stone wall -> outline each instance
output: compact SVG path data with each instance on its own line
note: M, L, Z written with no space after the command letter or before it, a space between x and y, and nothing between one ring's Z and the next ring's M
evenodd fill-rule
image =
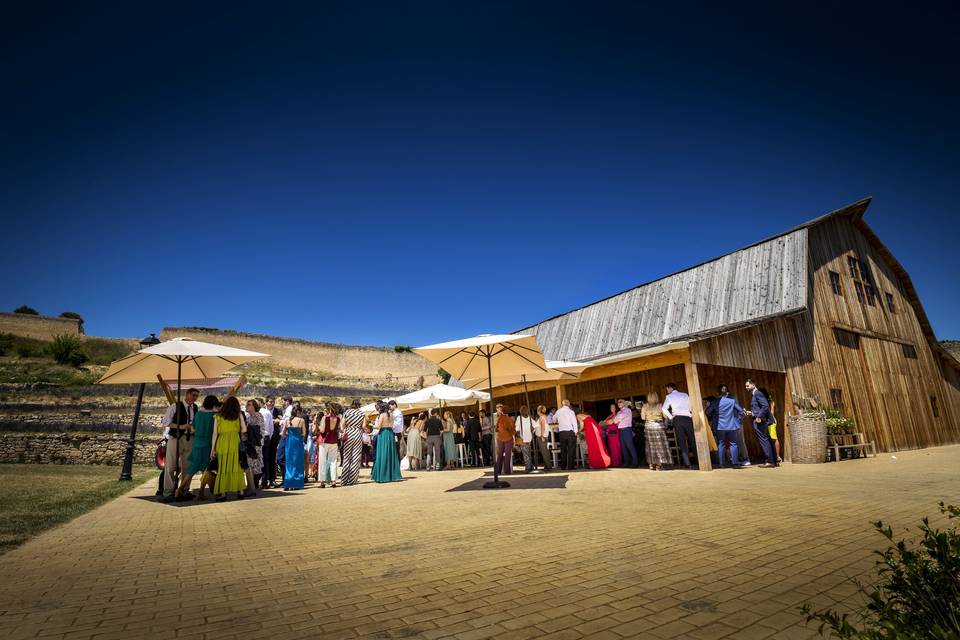
M0 463L38 463L73 464L122 465L128 438L119 434L113 435L12 433L0 433ZM137 439L134 457L134 464L153 465L157 438L142 437Z
M75 319L53 317L49 316L37 316L5 312L0 312L0 333L7 333L19 336L43 340L51 340L58 335L82 335L80 321Z
M265 361L275 367L283 367L328 373L335 376L374 379L392 379L411 386L420 376L424 376L426 385L438 383L436 376L437 366L412 352L397 352L391 347L354 346L275 337L249 333L191 328L168 328L163 329L161 339L166 340L176 337L185 337L270 354L271 358Z

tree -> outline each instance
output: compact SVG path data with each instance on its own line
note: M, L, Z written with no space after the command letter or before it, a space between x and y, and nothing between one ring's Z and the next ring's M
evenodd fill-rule
M35 316L39 315L38 311L33 308L26 305L23 305L15 309L14 313L28 315L35 315Z
M71 335L56 335L49 348L50 353L57 363L77 367L87 361L87 356L83 349L83 340L77 336Z
M443 369L443 368L439 368L437 372L437 376L442 380L443 384L448 384L452 374L451 374Z

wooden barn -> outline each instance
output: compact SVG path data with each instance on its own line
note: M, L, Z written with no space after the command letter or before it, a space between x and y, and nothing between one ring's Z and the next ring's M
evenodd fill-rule
M556 406L563 396L600 418L607 417L609 404L618 397L638 399L654 389L663 397L665 384L672 381L689 394L695 408L723 382L746 403L745 379L752 378L772 393L781 432L790 430L784 412L793 413L795 399L805 398L842 411L884 452L960 442L960 364L938 342L907 272L863 220L869 197L774 237L517 331L535 334L547 358L594 363L576 382L530 384L530 404ZM521 388L516 385L495 390L512 408L522 403ZM694 418L699 452L708 451L703 411ZM755 457L760 449L750 429L745 429L748 447ZM790 460L789 433L780 433L786 459ZM700 455L700 469L710 469L709 456Z

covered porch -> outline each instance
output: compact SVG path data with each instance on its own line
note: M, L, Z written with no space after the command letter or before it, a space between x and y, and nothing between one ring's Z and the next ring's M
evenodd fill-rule
M626 398L637 404L643 402L650 391L656 391L663 401L666 384L671 383L690 395L696 443L697 464L700 470L712 470L704 397L716 395L719 384L725 384L747 410L750 406L750 396L743 386L748 377L769 392L777 422L782 456L786 462L791 460L789 440L784 412L789 405L784 399L789 398L786 375L782 372L745 369L694 362L689 343L682 342L649 349L644 352L606 358L584 371L579 379L556 382L532 382L526 385L532 412L539 405L557 408L565 398L599 421L609 417L611 404L619 398ZM495 402L506 404L512 412L526 403L523 384L512 384L493 389ZM751 459L762 458L762 449L746 418L743 433Z

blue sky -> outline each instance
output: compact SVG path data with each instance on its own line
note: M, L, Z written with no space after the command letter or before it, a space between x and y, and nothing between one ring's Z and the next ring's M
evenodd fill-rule
M91 335L138 336L171 325L201 325L349 343L413 345L521 327L756 241L868 195L875 197L866 219L910 272L939 338L960 338L956 256L960 219L957 214L960 10L947 3L783 7L684 5L666 9L635 3L368 3L263 4L20 6L0 26L5 95L1 108L0 203L6 234L0 309L31 305L43 312L80 311Z

